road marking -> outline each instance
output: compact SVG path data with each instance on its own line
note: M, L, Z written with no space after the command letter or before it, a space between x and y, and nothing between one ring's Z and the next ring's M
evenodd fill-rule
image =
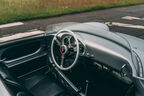
M0 43L9 41L23 38L36 35L43 34L46 32L40 30L36 30L36 31L29 32L19 33L5 37L0 38Z
M126 16L122 17L122 19L129 20L144 20L144 18L135 17L131 16Z
M126 27L131 28L144 29L144 26L140 25L135 25L122 23L116 22L105 22L105 24L107 24L109 26L115 26Z
M0 28L3 28L16 26L23 25L25 23L19 22L14 22L16 23L11 23L0 25Z

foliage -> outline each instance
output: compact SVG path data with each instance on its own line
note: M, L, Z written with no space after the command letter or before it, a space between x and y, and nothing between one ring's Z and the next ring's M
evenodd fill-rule
M34 19L39 18L44 18L48 17L61 15L74 13L79 12L94 10L101 9L116 7L121 6L125 6L129 5L138 4L144 3L144 0L0 0L0 24L5 23L17 21L24 20Z

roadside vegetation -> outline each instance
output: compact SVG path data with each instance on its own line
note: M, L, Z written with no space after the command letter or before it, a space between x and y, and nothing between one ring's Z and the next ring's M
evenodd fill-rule
M79 12L95 10L109 8L121 6L125 6L129 5L140 4L144 3L144 0L0 0L0 24L17 21L24 20L34 19L41 18L46 18L48 17L61 15L75 13Z

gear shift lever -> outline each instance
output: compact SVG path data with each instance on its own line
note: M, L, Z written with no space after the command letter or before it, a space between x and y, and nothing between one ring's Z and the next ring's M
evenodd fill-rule
M89 81L87 80L86 79L86 83L85 92L85 96L87 96L88 92Z

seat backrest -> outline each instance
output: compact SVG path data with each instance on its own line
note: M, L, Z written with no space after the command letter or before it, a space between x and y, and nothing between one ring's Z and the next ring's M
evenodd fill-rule
M20 84L16 78L14 78L14 77L10 72L8 68L5 64L3 60L0 60L0 74L3 80L8 87L12 87L10 88L14 91L16 91L12 93L16 95L13 96L21 96L21 95L20 94L24 94L26 95L22 95L23 96L32 96L32 94L24 87Z
M14 81L16 80L13 78L12 74L10 74L10 73L7 66L5 65L4 61L0 60L0 75L1 75L3 79L8 79Z

